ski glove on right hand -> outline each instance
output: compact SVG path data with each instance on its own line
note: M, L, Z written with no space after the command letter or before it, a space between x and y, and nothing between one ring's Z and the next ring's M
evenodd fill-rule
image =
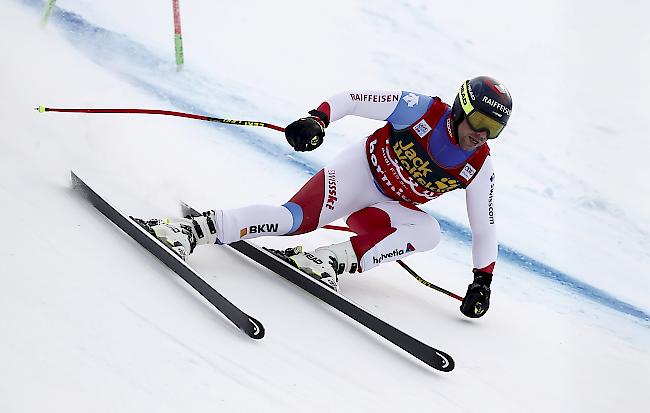
M309 112L311 116L294 121L285 128L285 136L289 144L297 151L312 151L322 144L325 133L325 128L329 125L329 120L326 114L317 110L313 110Z
M477 269L473 269L474 281L468 287L468 289L460 307L461 312L466 316L472 318L479 318L485 314L489 308L490 294L490 286L492 279L492 274Z

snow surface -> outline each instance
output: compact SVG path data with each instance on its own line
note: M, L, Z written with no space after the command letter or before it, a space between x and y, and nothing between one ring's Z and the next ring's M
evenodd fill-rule
M645 117L638 103L649 90L640 77L649 69L650 32L641 23L649 8L641 2L515 2L346 1L314 2L181 2L186 66L178 73L174 63L171 5L152 0L99 2L84 0L59 0L48 28L39 27L43 0L2 0L0 87L0 190L5 231L0 246L0 412L277 411L607 412L644 409L650 364L650 271L650 192L647 159L650 141L637 130ZM261 341L250 340L69 188L69 172L72 168L126 212L145 217L176 215L179 198L201 209L284 202L308 178L350 141L363 137L381 124L349 117L330 126L325 144L315 153L296 155L277 132L159 116L40 114L33 107L137 107L181 110L285 125L332 94L352 88L404 89L452 98L461 79L487 73L507 83L516 103L508 130L491 146L497 172L500 251L490 312L480 320L468 320L459 313L457 302L423 287L394 263L341 281L343 293L385 321L454 356L458 367L449 374L436 372L280 278L222 248L201 248L188 261L220 292L264 323L268 335ZM462 294L470 278L471 259L463 194L452 193L426 206L444 225L443 243L435 250L410 257L406 262L432 282ZM311 247L343 239L344 234L320 231L302 237L259 240L267 245L284 246L299 243Z

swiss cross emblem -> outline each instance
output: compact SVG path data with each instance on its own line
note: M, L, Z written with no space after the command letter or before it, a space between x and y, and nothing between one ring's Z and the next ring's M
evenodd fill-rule
M421 121L416 124L413 128L417 135L422 138L423 137L432 130L432 129L427 122L423 119Z

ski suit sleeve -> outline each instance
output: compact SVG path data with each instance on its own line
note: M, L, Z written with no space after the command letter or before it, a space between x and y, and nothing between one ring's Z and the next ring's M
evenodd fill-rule
M472 233L472 248L473 264L475 268L492 274L496 262L498 247L496 233L494 207L494 171L490 155L488 156L483 165L474 179L466 188L466 200L468 216Z
M316 109L326 114L331 123L348 115L352 115L372 119L391 122L397 129L407 127L419 119L426 111L433 101L432 97L407 91L385 91L364 90L360 91L348 91L331 96Z

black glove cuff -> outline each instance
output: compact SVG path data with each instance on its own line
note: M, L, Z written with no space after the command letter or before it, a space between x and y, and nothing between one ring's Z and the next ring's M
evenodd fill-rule
M473 268L474 278L474 283L479 283L488 287L490 287L492 280L493 275L492 274L475 268L474 270Z
M318 118L323 122L325 128L328 127L330 122L327 114L323 112L316 109L314 109L308 112L309 114Z

